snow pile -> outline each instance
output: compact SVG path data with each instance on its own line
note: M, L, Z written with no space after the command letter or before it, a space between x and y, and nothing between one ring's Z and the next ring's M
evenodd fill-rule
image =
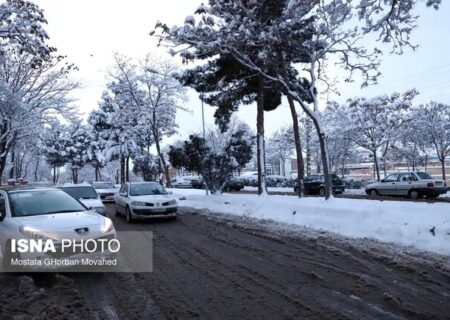
M198 209L205 209L211 212L239 215L260 219L268 219L280 222L308 227L313 229L322 230L356 238L370 238L414 247L420 249L450 256L450 205L445 203L427 203L383 201L348 199L333 199L326 201L321 198L298 198L286 196L266 196L260 197L253 195L225 195L205 196L198 193L192 194L185 190L183 194L183 200L178 202L180 206ZM174 190L174 194L178 194L178 190Z

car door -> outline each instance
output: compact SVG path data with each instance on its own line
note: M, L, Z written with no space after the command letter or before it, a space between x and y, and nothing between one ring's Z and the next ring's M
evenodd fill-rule
M119 190L118 196L116 199L116 201L117 207L121 213L123 213L125 212L126 202L126 196L125 196L128 192L128 184L124 183Z
M399 173L395 174L388 175L385 179L384 178L377 189L379 194L382 195L396 195L397 193L396 186L398 182Z
M396 195L405 196L409 195L409 190L411 190L413 186L414 179L415 177L410 173L401 173L400 175L399 173L398 181L396 185Z

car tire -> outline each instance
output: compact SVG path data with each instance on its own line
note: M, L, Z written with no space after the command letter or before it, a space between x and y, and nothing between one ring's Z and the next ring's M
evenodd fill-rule
M323 187L319 189L319 195L322 197L326 196L325 195L325 187L324 189Z
M410 190L408 194L410 196L408 197L415 200L420 198L420 193L416 190L412 189L414 190Z
M372 189L368 191L369 196L371 197L375 197L379 196L379 194L377 190L376 189Z
M126 208L126 221L131 224L132 222L133 224L133 219L130 207L128 205Z

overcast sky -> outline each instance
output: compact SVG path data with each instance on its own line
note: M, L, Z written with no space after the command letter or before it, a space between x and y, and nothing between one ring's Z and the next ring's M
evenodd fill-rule
M112 65L112 56L115 52L135 58L143 58L147 52L166 56L166 49L157 48L154 40L148 34L159 20L171 25L183 23L185 17L193 13L202 0L167 0L163 1L145 0L34 0L44 10L48 23L47 30L51 39L50 43L57 48L59 53L68 56L68 60L76 64L80 70L75 76L82 83L83 88L74 93L81 111L86 115L95 108L105 86L107 69ZM329 96L342 101L349 97L360 95L371 96L416 88L422 93L415 102L422 103L432 100L450 103L450 1L444 1L439 11L426 9L422 2L417 11L420 17L417 30L413 34L413 41L421 46L416 52L408 52L401 56L391 55L384 55L381 70L383 76L377 85L362 91L357 83L338 85L341 97ZM179 135L169 140L178 139L201 129L201 113L200 102L196 93L192 91L188 94L190 98L186 106L191 109L191 113L178 112ZM266 114L266 134L269 135L282 126L291 123L290 115L287 105L282 105L276 110ZM253 106L243 106L237 116L255 129L256 110ZM205 105L205 117L207 126L212 126L214 109Z

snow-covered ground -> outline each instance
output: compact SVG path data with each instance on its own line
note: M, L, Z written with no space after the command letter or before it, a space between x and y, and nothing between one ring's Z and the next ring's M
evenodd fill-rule
M178 189L172 189L174 195L182 196L179 205L212 212L238 215L261 219L267 219L335 233L350 237L361 238L371 238L387 242L392 242L446 255L450 255L450 203L428 203L384 201L373 201L354 199L339 199L335 198L327 201L321 198L299 198L287 196L264 196L231 194L208 196L204 196L204 190Z

